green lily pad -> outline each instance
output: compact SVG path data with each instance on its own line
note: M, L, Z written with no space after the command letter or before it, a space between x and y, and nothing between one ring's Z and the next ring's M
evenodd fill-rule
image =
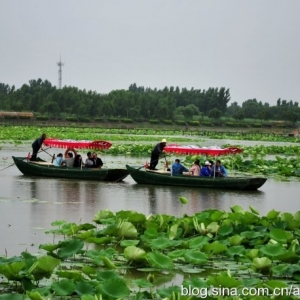
M52 286L52 288L58 296L63 296L72 295L72 294L75 290L75 285L73 281L71 280L65 279L63 279L57 282L52 283L51 288Z
M148 253L147 253L146 257L149 262L149 264L153 267L161 269L173 269L174 267L174 265L171 259L165 255L157 252L150 252Z
M114 299L123 299L127 297L129 295L130 291L127 286L125 282L121 279L117 278L112 278L107 280L98 287L97 288L99 291L105 295Z
M207 254L198 251L192 250L187 250L184 255L185 260L190 263L198 265L202 265L207 263L208 259L208 258Z
M124 249L124 257L129 261L139 261L144 259L146 255L146 252L142 249L135 246L129 246Z

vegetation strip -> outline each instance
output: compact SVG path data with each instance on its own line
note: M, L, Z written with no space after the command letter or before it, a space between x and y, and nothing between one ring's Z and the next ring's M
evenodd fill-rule
M51 224L54 228L45 233L53 235L54 240L59 236L64 238L52 244L43 244L39 247L47 253L39 256L24 252L20 256L10 257L0 257L0 272L5 278L0 281L1 292L0 299L8 299L13 294L15 299L71 299L189 299L196 299L196 295L186 295L188 290L209 291L212 287L221 289L228 293L230 288L240 293L244 287L255 289L263 288L269 294L258 298L266 299L278 288L285 294L291 286L292 293L288 299L297 299L299 290L300 270L299 262L300 212L293 214L272 210L265 216L259 216L259 212L251 206L249 211L245 211L239 206L233 206L229 212L214 209L198 212L191 216L185 215L179 217L161 214L147 216L135 211L120 211L116 213L107 210L98 212L93 219L93 223L77 224L64 221L56 221ZM162 280L171 281L177 273L184 277L181 283L171 285L165 281L165 287L158 287ZM243 297L243 299L258 299L254 294ZM184 197L179 198L183 206L189 201ZM137 272L139 279L132 279L132 275ZM220 299L212 295L210 299ZM236 299L228 296L228 299Z

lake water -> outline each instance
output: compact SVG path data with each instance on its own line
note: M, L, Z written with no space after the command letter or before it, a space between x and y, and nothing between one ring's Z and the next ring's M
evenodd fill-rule
M26 249L31 253L36 253L40 243L52 242L52 237L45 234L44 231L51 228L51 222L58 220L64 220L77 223L91 223L96 211L108 209L114 212L121 210L135 210L147 215L151 213L181 215L182 213L193 214L198 211L213 208L229 211L232 205L240 205L246 209L251 205L260 211L262 215L273 209L281 211L294 213L300 209L299 197L300 191L300 182L285 182L269 179L261 189L255 192L245 191L226 191L178 187L149 186L137 185L129 175L122 183L110 183L72 180L37 178L23 176L15 166L10 166L13 162L10 155L26 156L26 152L23 148L7 150L13 146L2 147L0 154L0 218L1 222L0 229L1 240L0 245L0 255L16 256ZM106 155L102 157L107 166L120 167L127 163L142 166L145 162L145 158L122 157ZM182 208L178 200L179 196L185 196L190 202ZM49 160L49 156L43 153L42 158Z

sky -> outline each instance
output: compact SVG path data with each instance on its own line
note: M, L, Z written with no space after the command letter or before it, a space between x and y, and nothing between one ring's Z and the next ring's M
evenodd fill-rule
M231 101L241 103L252 98L275 106L278 98L300 102L299 86L300 64L300 0L104 0L0 0L0 82L19 88L30 80L39 78L50 81L53 85L58 86L58 61L62 60L62 85L76 87L101 93L107 93L116 89L127 89L130 84L159 89L170 86L205 90L211 87L218 88L223 87L230 89Z

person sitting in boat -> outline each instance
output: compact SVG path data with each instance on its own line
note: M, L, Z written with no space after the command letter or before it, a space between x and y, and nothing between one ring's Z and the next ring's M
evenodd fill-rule
M82 160L82 156L80 154L76 154L74 160L74 162L73 167L75 168L82 167L83 165Z
M90 152L87 153L87 158L85 162L85 167L89 168L93 168L94 167L94 163L92 153Z
M214 171L212 176L214 175L216 177L227 177L228 174L226 168L222 165L220 160L217 160L216 163L216 165L214 169L213 169Z
M164 152L164 149L166 145L167 141L166 139L162 139L162 142L158 143L153 149L151 153L151 157L149 169L152 170L156 170L156 166L157 166L160 155Z
M212 172L211 171L211 163L208 161L206 161L204 165L205 166L202 166L200 174L201 177L207 177L211 176Z
M59 167L62 165L63 155L62 153L59 153L56 157L53 162L54 166Z
M172 166L171 171L171 175L182 175L183 172L188 172L189 170L181 164L179 159L175 159L175 163Z
M95 168L102 168L103 164L102 160L100 159L102 158L97 157L97 153L95 152L93 152L92 157L93 157L94 165Z
M71 167L71 169L74 165L74 158L73 151L76 157L77 152L73 149L67 149L65 152L63 162L62 160L62 164L66 166L67 167Z
M196 159L193 165L190 169L189 171L191 175L192 174L194 176L199 176L200 174L201 167L200 166L200 162L198 158L197 161Z

